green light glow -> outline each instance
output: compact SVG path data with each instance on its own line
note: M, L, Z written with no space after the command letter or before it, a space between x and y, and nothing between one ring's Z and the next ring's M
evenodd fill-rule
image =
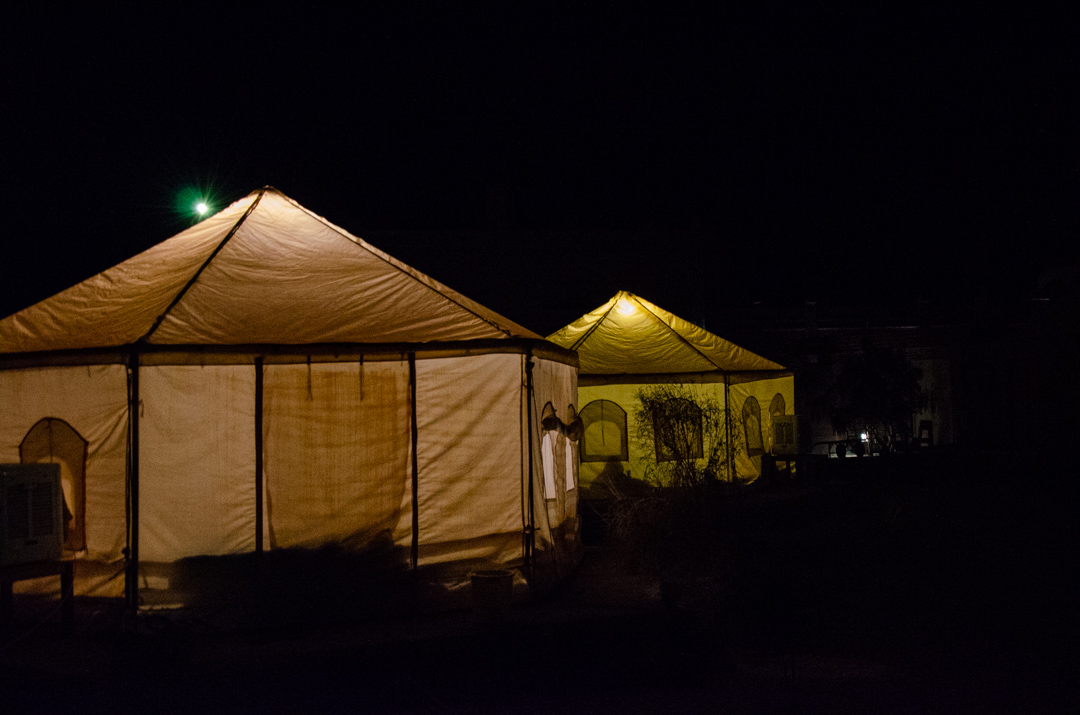
M173 199L173 210L182 223L190 224L197 223L210 216L219 210L217 191L214 186L190 184L176 190Z

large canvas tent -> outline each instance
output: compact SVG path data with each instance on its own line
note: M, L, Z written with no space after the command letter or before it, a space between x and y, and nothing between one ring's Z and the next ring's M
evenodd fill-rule
M67 548L78 556L76 592L138 597L137 589L184 557L251 553L270 549L389 543L412 568L449 562L520 568L548 582L572 564L578 549L574 444L562 438L556 450L542 450L544 409L563 417L576 406L576 356L415 270L267 187L146 251L0 322L0 462L60 461L69 523Z
M585 432L580 447L580 476L582 487L593 487L601 476L645 478L649 455L642 442L636 418L639 391L652 385L680 385L690 396L711 399L727 410L728 479L732 472L741 482L755 479L762 473L761 457L772 449L772 421L777 415L794 414L794 378L789 370L711 333L629 292L620 292L603 305L549 336L549 340L579 353L578 395Z

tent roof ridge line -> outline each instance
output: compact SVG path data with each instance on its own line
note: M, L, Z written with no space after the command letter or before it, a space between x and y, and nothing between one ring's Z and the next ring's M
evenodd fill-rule
M160 326L171 311L188 292L205 270L237 232L258 205L267 190L277 190L267 186L255 192L256 196L252 203L231 228L226 235L172 300L166 308L155 320L151 327L145 334L138 338L136 342L147 342Z
M368 251L377 258L400 271L416 282L433 292L508 336L513 337L513 331L483 316L446 293L446 290L460 296L456 291L399 260L360 237L336 225L305 207L293 199L273 187L267 186L263 190L269 189L280 195L294 206L326 226L352 243ZM440 285L445 290L439 290L422 280L420 276Z
M651 310L646 306L644 301L634 294L630 294L631 298L635 300L645 311L664 326L682 342L712 365L723 374L727 375L729 371L719 365L707 355L699 349L659 315ZM672 314L672 317L677 317Z
M601 325L618 303L619 296L624 293L628 295L632 295L625 291L619 291L614 298L610 300L611 306L604 313L578 340L574 342L570 349L576 351L581 344L590 337L595 330Z

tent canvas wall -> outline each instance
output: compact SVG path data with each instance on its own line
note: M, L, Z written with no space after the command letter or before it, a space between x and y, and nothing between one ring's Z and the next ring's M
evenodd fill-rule
M579 353L578 397L585 431L581 446L580 478L583 487L591 487L603 475L625 475L642 480L648 462L634 414L639 406L638 393L647 386L662 384L680 385L692 395L713 398L730 414L730 445L737 445L738 453L730 455L738 480L755 480L761 473L761 456L772 449L772 422L776 415L794 414L794 377L785 368L698 327L633 294L621 291L605 304L549 336L549 340Z
M389 540L412 566L467 560L494 566L522 566L557 578L577 554L576 479L571 460L545 465L540 413L549 402L562 414L576 404L576 356L411 268L267 187L117 266L0 321L0 462L62 461L77 556L77 593L125 595L135 604L138 575L150 585L157 568L188 556L237 554L284 547L359 546Z

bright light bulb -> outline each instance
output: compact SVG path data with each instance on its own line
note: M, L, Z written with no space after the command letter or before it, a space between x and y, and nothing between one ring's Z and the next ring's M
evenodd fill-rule
M625 299L620 299L616 307L617 312L621 315L628 316L634 312L635 308L631 302Z
M195 205L195 209L198 214L203 215L208 211L208 205L204 202L200 202Z

